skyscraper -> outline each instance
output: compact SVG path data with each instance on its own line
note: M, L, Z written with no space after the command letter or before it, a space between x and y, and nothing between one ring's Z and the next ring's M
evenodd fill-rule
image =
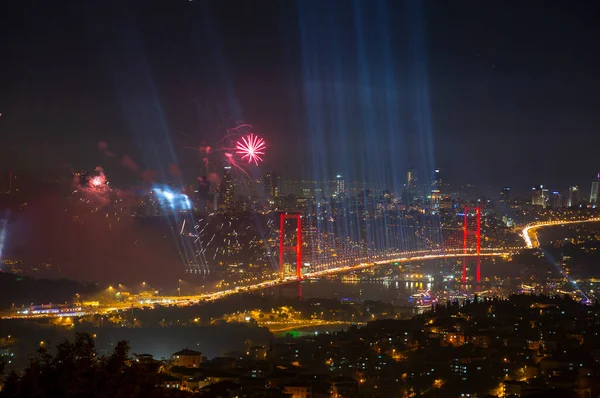
M562 207L563 205L563 199L561 194L557 191L553 191L552 194L552 200L551 205L553 209L557 209Z
M504 187L500 193L499 204L499 209L503 211L507 210L510 206L510 202L511 194L510 196L511 191L510 187Z
M273 193L273 182L271 173L266 173L263 178L264 191L264 195L267 200L271 200L273 196L272 191Z
M220 188L220 197L221 195L223 205L228 208L232 208L234 206L235 194L235 187L232 175L231 174L231 166L227 164L224 168L224 172L223 177L221 181Z
M431 209L437 210L440 208L441 194L441 189L442 183L440 171L439 169L435 169L432 178L430 196L430 203Z
M417 171L413 169L407 172L406 196L405 201L409 204L414 204L417 200L419 195L418 180L418 175Z
M273 197L279 197L281 188L281 177L280 173L276 172L272 174L272 193Z
M590 204L594 205L598 203L600 186L600 172L593 181L591 187L590 200Z
M545 186L541 185L532 189L532 203L531 201L532 206L538 206L544 208L546 207L546 205L548 198L548 189L547 189L543 187Z
M336 178L336 185L335 192L336 196L343 196L345 193L345 182L344 178L340 175L337 175Z
M198 180L198 194L199 204L198 208L203 212L206 208L206 203L209 197L211 185L209 180L204 176Z
M577 207L579 204L579 190L578 186L570 186L569 189L567 205L567 207Z

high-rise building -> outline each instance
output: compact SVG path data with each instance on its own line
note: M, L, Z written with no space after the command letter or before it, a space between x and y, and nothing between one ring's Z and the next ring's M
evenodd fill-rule
M344 178L340 175L337 175L336 178L336 182L335 195L339 197L345 195L345 190L346 190L345 186L345 182Z
M578 186L570 186L569 189L568 196L567 207L577 207L579 204L580 199L579 198L579 190Z
M499 208L501 211L505 211L510 207L511 191L510 187L504 187L500 193L499 202Z
M438 210L440 207L442 182L441 178L440 169L435 169L433 175L431 183L430 199L430 203L431 209Z
M280 173L275 172L277 173L273 173L272 178L272 194L275 198L279 197L281 188L281 177Z
M600 187L600 172L593 181L591 187L590 200L590 204L595 205L598 203Z
M202 211L206 211L206 203L209 198L211 187L210 181L208 180L206 176L202 176L204 177L199 178L198 183L198 208Z
M264 191L264 195L267 200L272 199L273 195L273 181L271 173L266 173L263 178Z
M414 204L418 200L419 192L419 185L418 175L417 171L413 169L407 172L406 195L405 201L409 204Z
M231 172L231 166L227 164L224 168L224 172L223 177L220 184L220 195L222 199L222 203L225 207L230 208L234 206L235 196L235 186Z
M563 207L563 198L559 191L553 191L552 194L552 198L551 205L553 209L557 209Z
M545 186L541 185L540 186L532 188L532 203L531 201L532 206L536 206L540 207L545 208L547 203L548 197L548 189L547 189L543 187Z

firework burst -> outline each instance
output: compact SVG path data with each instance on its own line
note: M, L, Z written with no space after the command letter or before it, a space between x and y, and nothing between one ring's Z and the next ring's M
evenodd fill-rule
M258 166L259 161L262 162L262 157L266 153L264 152L266 145L264 139L256 136L252 133L242 138L236 143L236 153L240 155L241 159L246 160L249 164L254 162Z
M102 174L101 174L90 179L89 182L91 187L94 188L99 188L104 185L106 184L106 179L104 175Z

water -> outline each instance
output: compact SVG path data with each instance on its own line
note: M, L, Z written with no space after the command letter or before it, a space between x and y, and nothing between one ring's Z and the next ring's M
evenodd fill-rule
M378 281L359 281L359 282L336 280L318 279L320 280L306 280L298 284L292 284L280 287L280 294L286 297L302 297L302 299L309 299L318 298L357 302L372 301L380 301L400 306L409 306L409 296L422 290L431 288L431 284L422 282L412 282L394 281L390 282Z

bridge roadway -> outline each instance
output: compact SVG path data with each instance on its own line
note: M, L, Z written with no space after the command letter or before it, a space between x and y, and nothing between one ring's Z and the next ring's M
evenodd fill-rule
M289 276L282 279L269 280L250 285L214 292L191 296L159 296L148 298L133 297L129 302L112 303L93 308L72 308L66 311L52 310L33 313L29 310L15 312L13 311L1 314L1 319L24 318L76 317L94 314L106 314L136 307L155 305L173 305L184 306L205 301L214 301L235 294L257 291L297 281L296 277ZM407 252L400 254L395 258L381 256L370 261L357 264L351 266L343 265L336 267L304 273L303 277L308 279L363 269L374 266L398 262L418 261L445 258L451 258L474 257L479 255L470 249L465 254L463 249L448 249L442 252L420 251ZM523 228L521 234L525 243L525 247L481 248L480 257L509 256L524 248L531 248L538 247L539 243L535 231L544 227L591 222L600 222L600 217L569 220L561 220L530 223Z
M154 305L167 305L186 306L205 301L213 301L236 294L253 292L290 283L297 282L297 278L293 275L282 279L269 280L250 285L240 286L230 289L190 296L156 296L143 298L134 296L127 301L115 303L107 303L98 307L90 308L77 307L61 310L57 309L25 310L13 311L1 314L1 319L17 319L22 318L37 319L63 317L77 317L96 314L107 314L134 308L148 307ZM359 270L367 268L396 262L401 263L412 261L418 261L447 258L477 257L477 253L473 251L464 253L463 249L451 249L443 252L420 251L401 253L399 257L389 258L378 257L369 262L365 262L350 266L342 266L304 273L303 278L308 279ZM523 247L512 247L499 249L481 249L480 257L509 256Z
M600 222L600 217L594 217L590 218L584 218L572 220L561 220L547 221L527 224L522 230L521 234L525 242L526 248L535 248L539 247L539 243L536 232L540 228L552 226L559 226L563 225L584 223L595 222Z

